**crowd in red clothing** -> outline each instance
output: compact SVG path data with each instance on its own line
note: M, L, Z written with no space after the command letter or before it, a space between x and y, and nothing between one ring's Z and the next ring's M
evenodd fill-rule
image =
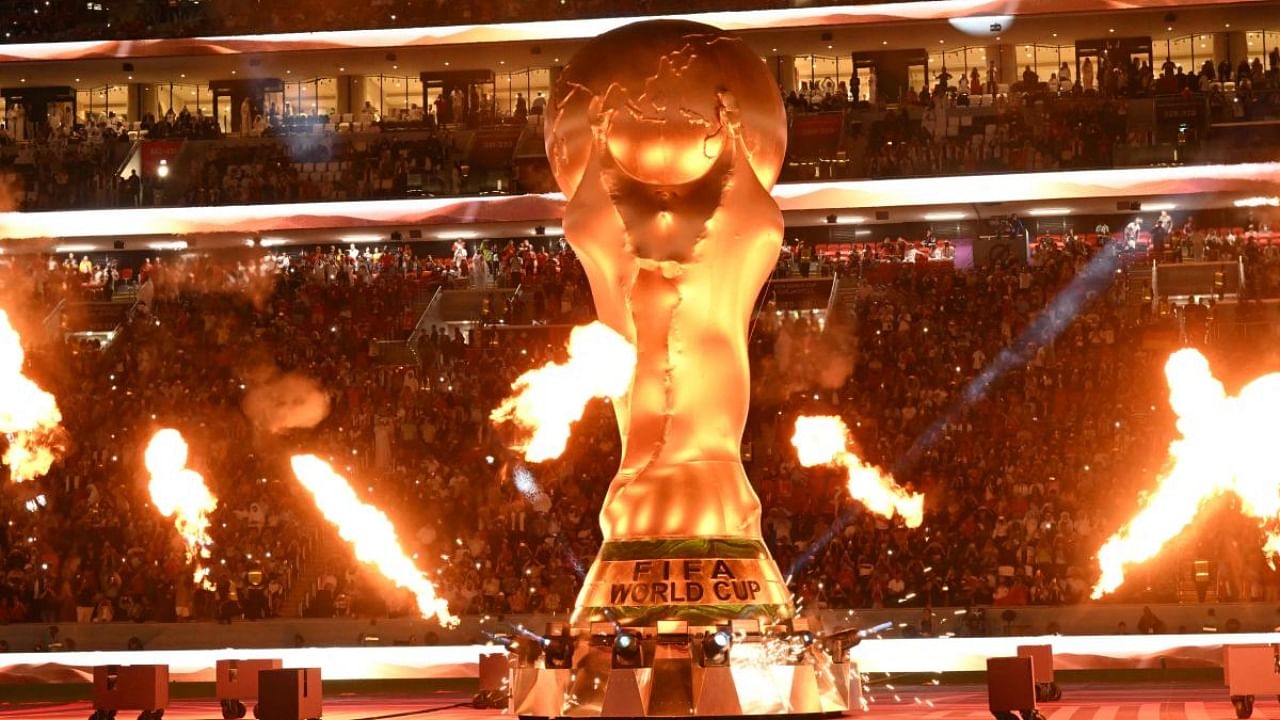
M391 514L405 543L459 612L559 611L569 607L600 539L595 512L619 459L616 425L606 405L590 407L562 459L531 467L538 490L521 492L511 480L517 462L487 418L520 372L563 354L567 323L584 322L587 295L575 259L559 246L492 249L460 244L447 265L402 250L325 250L290 256L246 250L243 258L169 260L137 266L149 300L105 349L58 343L36 351L30 371L59 398L70 440L62 459L45 479L11 489L0 513L0 547L5 561L0 610L7 621L92 621L255 618L283 614L378 616L411 612L412 603L342 552L290 476L286 458L304 450L332 458L366 498ZM962 389L1013 341L1090 259L1089 246L1043 246L1034 265L918 273L906 263L825 319L765 308L752 334L753 407L744 442L747 471L763 501L765 539L808 607L1062 604L1083 600L1096 572L1090 556L1134 509L1139 491L1150 486L1174 432L1159 367L1176 342L1154 343L1171 322L1126 302L1125 275L1092 295L1057 339L1040 347L967 406ZM171 524L149 511L140 452L153 430L178 427L193 445L193 461L221 500L214 516L214 590L192 589ZM799 469L787 440L796 414L838 412L854 430L858 453L927 495L925 523L915 531L871 515L847 499L839 471ZM1191 556L1218 559L1219 597L1245 601L1280 597L1280 580L1266 565L1254 525L1236 522L1225 500L1199 528L1121 589L1124 599L1172 600L1178 564ZM439 281L475 288L480 274L493 284L544 290L518 312L530 324L496 316L466 334L438 329L411 334L412 309ZM331 412L313 428L272 435L247 417L240 403L263 373L300 373L323 386ZM22 268L51 287L79 272L56 263ZM1237 359L1230 348L1212 348L1225 367L1251 372L1275 358ZM389 358L384 343L409 339L413 350L401 359ZM296 584L301 567L318 576L306 585ZM45 505L26 507L38 492Z

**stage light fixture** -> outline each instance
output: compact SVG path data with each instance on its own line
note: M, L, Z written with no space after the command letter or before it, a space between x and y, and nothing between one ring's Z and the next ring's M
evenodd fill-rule
M789 622L789 627L785 626L780 627L775 630L787 644L791 653L791 662L798 664L803 662L817 640L817 635L807 618L794 618Z
M521 665L526 666L533 666L541 655L544 647L541 641L526 637L513 638L506 645L508 652L517 656Z
M857 627L850 627L826 635L821 638L828 654L838 662L847 657L850 651L860 643L864 635Z
M612 667L622 669L643 667L643 649L640 634L627 630L619 630L614 638L612 654Z
M546 633L542 641L546 669L570 669L572 665L574 646L568 624L561 622L552 622L547 624Z
M733 641L733 635L727 627L722 627L706 634L702 641L702 666L725 666L729 664L730 652Z

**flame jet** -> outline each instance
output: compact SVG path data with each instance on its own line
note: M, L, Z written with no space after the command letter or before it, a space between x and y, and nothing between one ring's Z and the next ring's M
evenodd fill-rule
M1280 538L1275 525L1280 513L1280 474L1272 453L1271 422L1280 403L1280 373L1270 373L1247 384L1236 397L1228 396L1221 382L1213 376L1207 359L1195 349L1185 349L1172 354L1164 366L1180 437L1171 442L1168 464L1160 475L1156 489L1147 496L1140 511L1097 552L1101 575L1091 594L1095 600L1116 590L1124 581L1126 569L1156 556L1165 545L1193 522L1201 507L1209 500L1224 493L1234 493L1241 502L1241 511L1267 528L1266 553L1271 554L1280 549Z
M211 555L212 539L209 534L210 521L209 516L217 506L217 502L200 474L186 467L189 449L185 439L177 430L167 428L155 432L145 451L144 461L151 478L149 485L150 496L158 511L165 517L171 517L185 545L187 562L195 565L193 581L212 589L208 569L205 565Z
M9 446L3 456L3 462L9 467L14 481L21 482L47 474L56 457L57 444L55 436L61 420L61 414L54 396L41 388L22 373L25 357L21 338L4 311L0 311L0 431L9 438Z
M290 461L296 477L312 495L318 509L337 529L340 536L350 544L359 560L373 566L392 583L413 593L419 610L424 617L436 617L442 625L455 626L459 620L449 612L446 601L438 595L432 582L415 565L402 548L393 526L387 515L374 506L361 502L348 480L334 470L328 463L313 455L294 455Z
M589 401L600 397L620 398L630 387L636 364L636 348L613 329L598 321L576 328L571 332L568 346L569 356L567 363L550 363L523 373L513 384L514 393L491 413L490 419L495 423L511 422L523 432L512 448L532 463L557 458L565 449L573 423L580 419Z
M923 495L908 492L896 484L892 477L864 461L848 449L849 432L844 420L835 416L802 416L797 419L792 440L801 466L832 465L844 468L848 474L848 489L852 498L862 503L871 511L886 518L891 518L896 514L902 517L908 527L919 527L923 518Z

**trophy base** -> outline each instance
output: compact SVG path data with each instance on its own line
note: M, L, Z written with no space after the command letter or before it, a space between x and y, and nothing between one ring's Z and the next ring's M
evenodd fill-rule
M594 623L586 633L581 629L549 635L523 652L514 647L509 680L510 712L522 718L588 717L596 718L693 717L733 718L784 715L794 717L835 717L865 710L859 673L841 646L827 647L799 620L795 630L768 629L764 632L744 632L744 621L736 622L730 642L714 627L690 628L683 622L665 621L651 628Z
M796 618L789 590L766 546L759 538L689 537L606 542L586 576L571 622L552 621L540 636L524 628L511 643L510 712L522 718L588 717L611 718L682 717L835 716L862 710L861 679L847 656L849 631L824 636L813 619Z
M763 541L757 538L677 538L673 539L606 541L586 576L572 619L575 627L603 621L624 626L650 626L667 621L684 621L691 627L712 626L750 617L769 623L783 623L795 614L789 589Z

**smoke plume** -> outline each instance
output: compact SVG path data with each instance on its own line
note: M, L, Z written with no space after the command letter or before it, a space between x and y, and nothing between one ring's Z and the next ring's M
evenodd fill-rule
M263 366L251 372L246 381L247 390L242 403L243 412L255 426L274 434L294 429L305 429L315 427L326 418L330 409L329 396L317 381L299 373L282 373L278 368Z

